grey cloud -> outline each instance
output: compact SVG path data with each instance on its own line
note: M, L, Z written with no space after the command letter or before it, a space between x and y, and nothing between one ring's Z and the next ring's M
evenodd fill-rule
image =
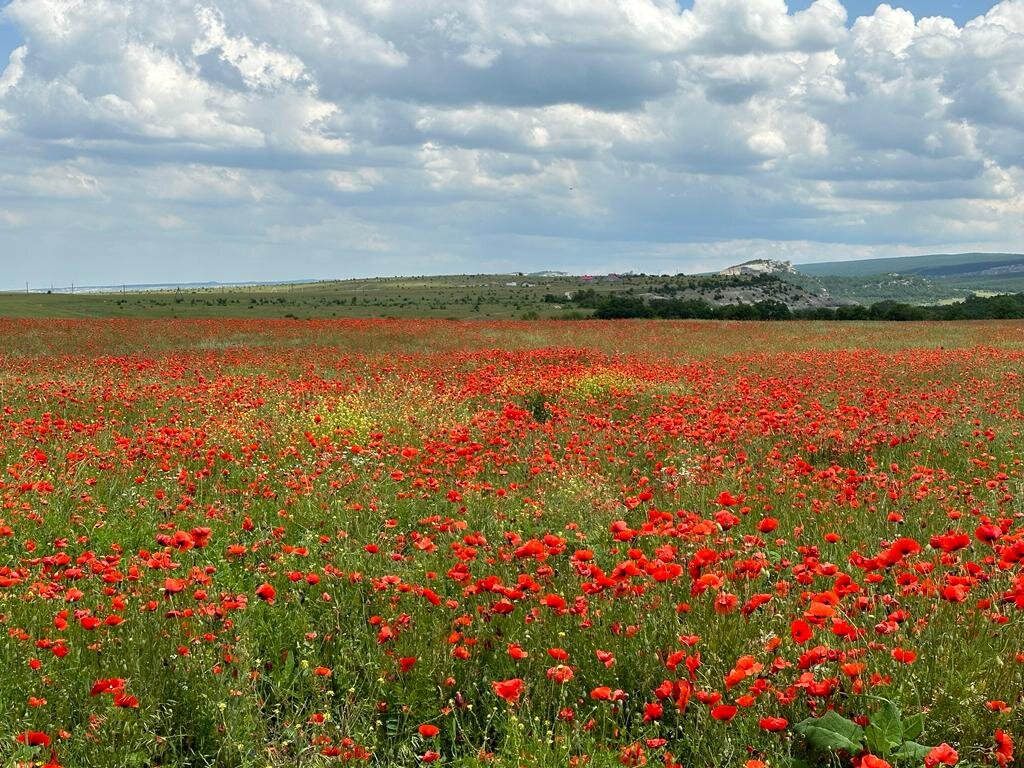
M637 56L614 56L606 54L548 49L510 50L485 69L471 66L459 59L435 53L414 57L402 77L396 78L385 72L368 72L358 79L324 79L320 93L331 99L347 99L373 95L424 104L462 106L476 103L523 107L574 103L607 110L626 110L640 108L645 101L662 97L674 90L675 82L672 69L659 61Z

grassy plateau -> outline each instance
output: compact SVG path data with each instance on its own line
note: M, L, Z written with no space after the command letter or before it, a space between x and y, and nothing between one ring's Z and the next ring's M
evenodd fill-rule
M545 277L529 278L518 275L467 275L413 278L388 278L255 286L185 287L175 290L75 293L0 293L0 317L50 317L233 318L273 318L294 319L362 317L419 317L491 319L518 319L531 310L544 317L557 317L566 311L556 302L543 302L545 293L560 296L588 285L606 292L624 288L624 281L584 281L577 277ZM659 278L634 278L627 284L641 291L657 282Z

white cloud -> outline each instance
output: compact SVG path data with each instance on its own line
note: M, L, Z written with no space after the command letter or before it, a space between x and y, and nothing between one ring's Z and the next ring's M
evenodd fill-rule
M359 221L348 215L340 215L303 225L273 225L267 228L267 236L272 242L284 244L299 244L309 247L329 243L328 248L338 253L385 254L392 252L395 247L390 237L375 227Z
M331 187L340 192L367 192L382 182L382 173L376 169L368 168L354 171L330 171L326 173L327 182Z
M154 217L154 221L161 230L174 230L183 228L186 224L185 220L181 217L173 214L162 214Z
M224 62L235 68L249 88L273 89L287 83L293 83L303 80L306 75L302 60L295 56L276 50L265 44L256 44L245 35L231 36L227 34L223 16L217 9L199 5L196 9L196 16L202 35L193 42L192 52L197 58L214 52Z
M68 163L64 164L35 167L26 173L16 174L0 174L0 184L8 194L17 194L23 197L53 198L63 200L88 199L99 199L104 197L104 182L78 164Z
M913 41L918 30L912 13L901 8L893 8L887 4L880 4L873 15L859 17L854 24L852 30L852 44L855 50L864 52L870 55L878 54L900 58L904 57L907 49Z
M700 31L690 45L707 52L738 54L764 51L800 50L811 51L828 49L840 43L846 36L845 23L847 15L844 7L836 0L816 0L808 9L792 14L788 14L784 0L747 0L741 3L734 0L695 0L693 13Z
M619 260L634 252L663 264L667 251L694 259L709 242L790 253L788 243L834 244L836 252L966 246L1024 250L1024 0L1004 0L964 26L939 16L917 19L894 2L850 23L840 0L819 0L792 14L783 0L696 0L688 11L672 0L474 0L163 0L13 0L3 11L25 38L0 74L0 185L30 207L17 206L18 232L47 231L46 243L60 239L61 221L97 222L74 235L79 247L114 250L110 238L154 238L153 249L187 235L191 248L214 253L226 237L280 260L282 278L304 257L285 246L294 238L320 267L342 257L330 244L341 238L351 252L380 255L412 272L422 258L472 271L484 247L503 265L528 241L551 249L523 252L523 259L573 258L566 245ZM117 214L134 216L130 226L117 227Z
M8 63L4 70L0 74L0 95L4 95L8 91L17 86L21 79L24 72L24 59L28 49L24 46L20 46L11 52Z
M21 213L15 211L4 209L0 209L0 223L11 227L20 225L25 223L26 217Z
M141 175L141 191L150 199L167 200L196 204L217 204L262 202L276 193L276 186L256 178L258 174L235 168L190 164L186 165L166 165L144 170Z

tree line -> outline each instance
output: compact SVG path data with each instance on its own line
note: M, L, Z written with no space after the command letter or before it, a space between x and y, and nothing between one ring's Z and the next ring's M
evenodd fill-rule
M669 299L646 302L641 298L620 294L611 294L593 302L595 310L593 317L600 319L650 318L657 319L780 320L901 321L1007 319L1024 319L1024 293L985 297L972 296L959 303L924 306L891 301L880 301L869 306L859 305L795 309L780 301L768 300L747 304L714 305L699 299Z

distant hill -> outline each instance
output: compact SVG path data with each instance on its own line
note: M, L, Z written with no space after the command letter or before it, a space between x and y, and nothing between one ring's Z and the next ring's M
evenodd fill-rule
M837 300L869 305L879 301L895 301L928 305L942 302L963 300L969 297L1024 292L1024 254L1004 253L964 253L796 264L797 275L783 277L812 292L817 290Z
M867 307L881 302L935 306L1024 291L1024 254L962 254L794 265L786 261L757 259L738 264L719 273L698 275L639 274L571 275L549 270L532 274L422 276L259 284L189 283L135 286L75 286L74 290L0 292L0 317L11 317L342 318L406 317L477 319L585 318L607 309L633 316L746 319L804 313L835 310L855 318L857 306ZM965 317L982 316L972 304L963 309ZM1017 317L1015 308L1002 308L1000 317Z
M765 274L791 274L796 271L791 262L768 259L754 259L722 270L717 274L727 276Z
M898 273L935 277L997 277L1001 275L1024 275L1024 254L998 253L965 253L961 254L941 254L845 261L808 263L795 265L799 272L813 276L831 276L852 277Z
M160 283L102 285L85 285L44 288L32 288L27 292L39 294L47 293L58 294L107 293L124 292L129 293L155 291L170 291L213 290L223 288L274 287L294 285L308 285L319 281L311 279L298 279L285 281L251 281L229 282L208 281L194 282Z

